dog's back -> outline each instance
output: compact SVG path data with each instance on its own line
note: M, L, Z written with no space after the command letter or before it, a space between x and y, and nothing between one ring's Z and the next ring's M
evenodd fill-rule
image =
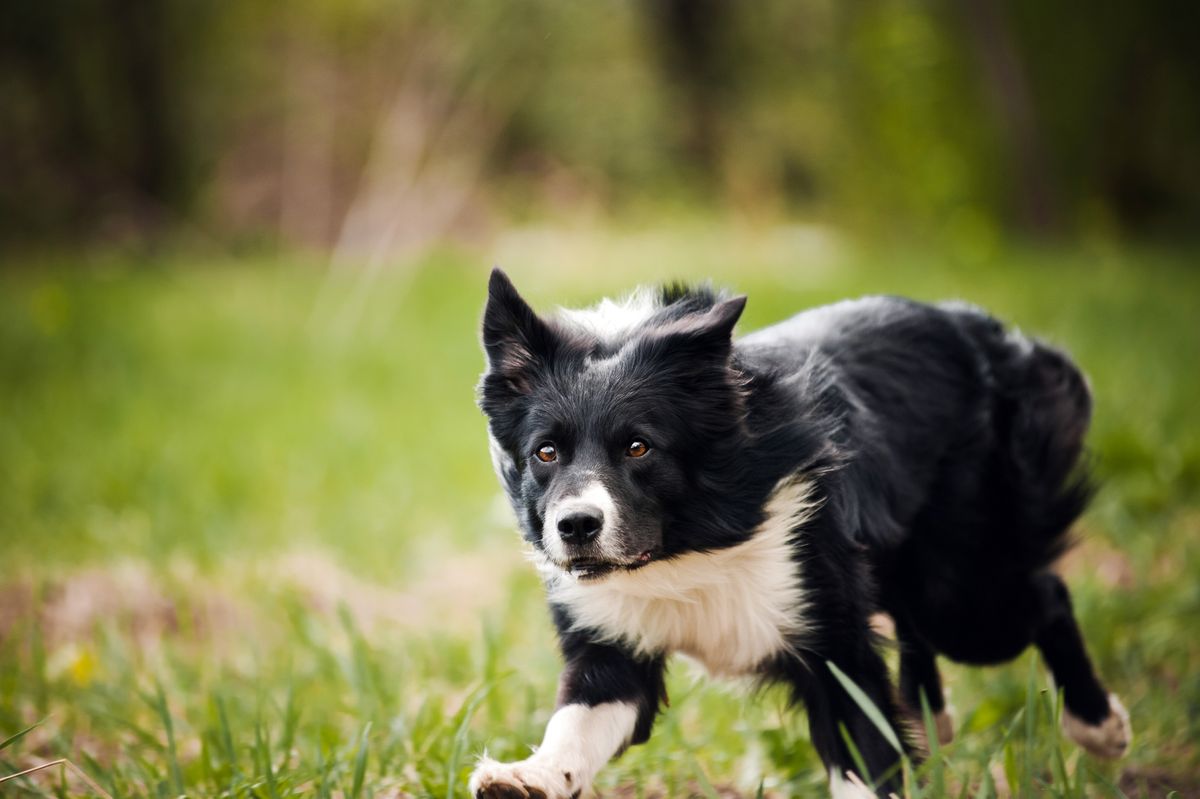
M934 306L896 298L878 297L830 305L743 340L752 360L797 368L820 361L838 386L841 403L837 442L843 457L840 491L855 520L847 531L870 550L883 608L904 619L949 655L968 662L990 662L1009 658L1028 644L1041 573L1067 548L1069 527L1084 509L1092 491L1079 461L1092 406L1086 380L1066 355L1041 342L1005 328L988 314L960 303ZM992 620L984 631L980 619Z
M738 350L753 371L785 375L819 368L835 383L837 438L852 490L857 487L860 520L854 532L860 543L887 551L912 535L927 535L936 515L953 517L957 536L984 533L985 519L1003 519L1005 557L1026 569L1043 568L1063 551L1066 530L1084 508L1090 495L1086 477L1077 469L1092 404L1084 376L1062 352L1004 327L987 313L963 304L929 305L895 297L870 297L817 308L738 340Z

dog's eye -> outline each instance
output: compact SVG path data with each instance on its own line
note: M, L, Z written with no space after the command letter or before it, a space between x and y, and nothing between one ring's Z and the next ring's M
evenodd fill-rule
M548 463L555 461L557 458L557 452L556 448L552 443L546 442L539 446L535 453L536 457L543 462Z
M647 454L649 447L647 443L639 439L634 439L629 445L626 450L627 457L640 458Z

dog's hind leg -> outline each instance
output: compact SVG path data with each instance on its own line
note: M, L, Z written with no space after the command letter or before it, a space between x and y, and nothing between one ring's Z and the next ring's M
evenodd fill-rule
M950 743L954 738L953 716L945 701L935 653L902 619L896 619L896 633L900 649L899 680L899 691L902 713L906 716L915 744L920 751L927 753L929 749L921 699L923 694L932 714L938 742L943 745Z
M1074 615L1069 593L1065 585L1057 575L1046 573L1034 578L1041 604L1042 620L1034 641L1053 675L1056 685L1063 690L1064 712L1062 721L1065 734L1091 754L1104 758L1116 758L1125 754L1132 738L1128 714L1115 694L1107 693L1095 673Z

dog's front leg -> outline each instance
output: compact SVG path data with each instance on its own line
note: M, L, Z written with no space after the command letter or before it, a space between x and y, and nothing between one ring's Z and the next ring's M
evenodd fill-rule
M470 778L470 793L479 799L570 799L586 793L600 768L630 745L646 741L660 703L665 697L663 658L640 658L616 646L591 643L582 634L570 632L560 635L566 667L560 680L558 707L548 723L541 746L526 760L503 764L484 756Z

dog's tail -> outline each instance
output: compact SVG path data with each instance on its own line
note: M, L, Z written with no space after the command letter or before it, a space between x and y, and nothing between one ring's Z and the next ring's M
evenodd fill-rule
M966 311L962 317L974 340L982 347L990 366L996 397L993 420L998 446L995 478L1003 482L1009 506L998 510L1010 527L1010 534L1020 539L1027 566L1037 569L1049 565L1070 546L1069 528L1087 507L1096 487L1086 463L1083 441L1091 420L1092 400L1086 377L1064 352L1015 331L1005 331L998 321L980 312Z

